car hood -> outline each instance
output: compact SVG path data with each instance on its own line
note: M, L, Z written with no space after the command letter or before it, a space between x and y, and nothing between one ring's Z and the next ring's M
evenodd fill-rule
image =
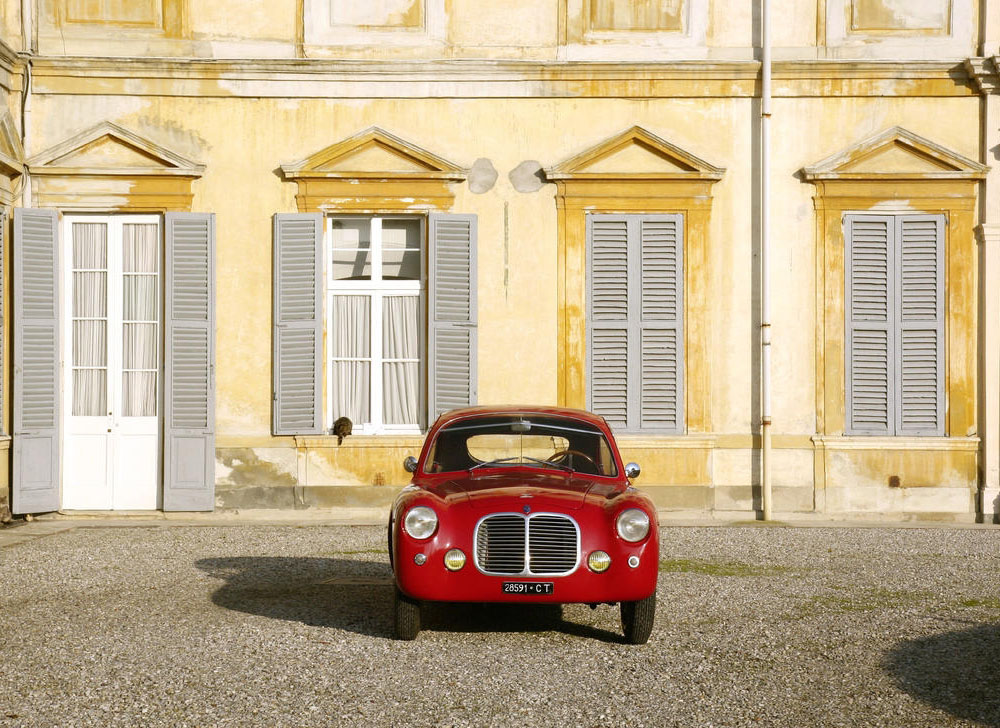
M448 481L438 492L453 501L464 496L474 507L486 510L521 510L526 504L534 511L555 508L562 510L579 510L588 500L603 501L621 491L612 484L595 481L588 476L562 473L533 473L520 471L516 473L492 473L465 477Z

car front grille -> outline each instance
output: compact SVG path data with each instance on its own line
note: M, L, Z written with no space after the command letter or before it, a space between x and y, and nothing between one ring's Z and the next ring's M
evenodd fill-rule
M577 567L579 556L579 530L575 522L567 516L556 514L534 514L526 517L519 514L508 513L488 516L481 520L477 527L475 537L475 559L477 568L487 574L510 575L560 575L569 573Z

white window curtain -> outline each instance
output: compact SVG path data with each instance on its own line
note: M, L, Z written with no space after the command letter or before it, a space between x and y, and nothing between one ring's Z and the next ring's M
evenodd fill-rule
M157 416L158 325L158 274L159 252L158 248L159 230L156 224L124 224L122 233L123 319L122 403L124 416Z
M388 296L383 299L383 398L384 420L386 424L415 424L419 422L419 296Z
M370 339L371 335L370 318L370 297L361 295L333 295L333 328L332 345L333 367L332 395L334 420L346 416L357 424L370 421L369 407L370 394Z
M72 343L73 391L72 414L76 416L101 416L107 414L107 225L100 223L78 223L73 225L73 300Z

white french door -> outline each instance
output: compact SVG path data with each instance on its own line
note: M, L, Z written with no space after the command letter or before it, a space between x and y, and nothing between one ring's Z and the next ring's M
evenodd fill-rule
M65 321L64 342L64 396L65 428L62 508L67 509L100 510L142 510L159 508L160 439L161 289L162 232L159 215L88 216L64 216Z

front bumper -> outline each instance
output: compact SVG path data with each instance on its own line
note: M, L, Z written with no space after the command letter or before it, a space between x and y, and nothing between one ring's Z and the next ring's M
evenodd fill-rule
M475 566L470 543L456 543L441 534L419 543L404 534L397 534L394 558L394 568L397 586L405 593L415 599L431 601L540 603L599 603L641 600L649 596L655 591L658 569L658 544L654 534L639 544L582 542L580 562L574 571L564 576L540 575L500 575L484 574ZM553 594L542 595L508 594L501 590L506 582L552 582ZM611 565L604 573L594 573L587 566L587 556L597 548L611 555ZM468 558L465 565L460 571L450 572L444 565L444 555L450 548L461 548ZM628 562L630 555L638 558L638 566L632 567ZM424 563L419 565L414 561L418 553L425 557Z

